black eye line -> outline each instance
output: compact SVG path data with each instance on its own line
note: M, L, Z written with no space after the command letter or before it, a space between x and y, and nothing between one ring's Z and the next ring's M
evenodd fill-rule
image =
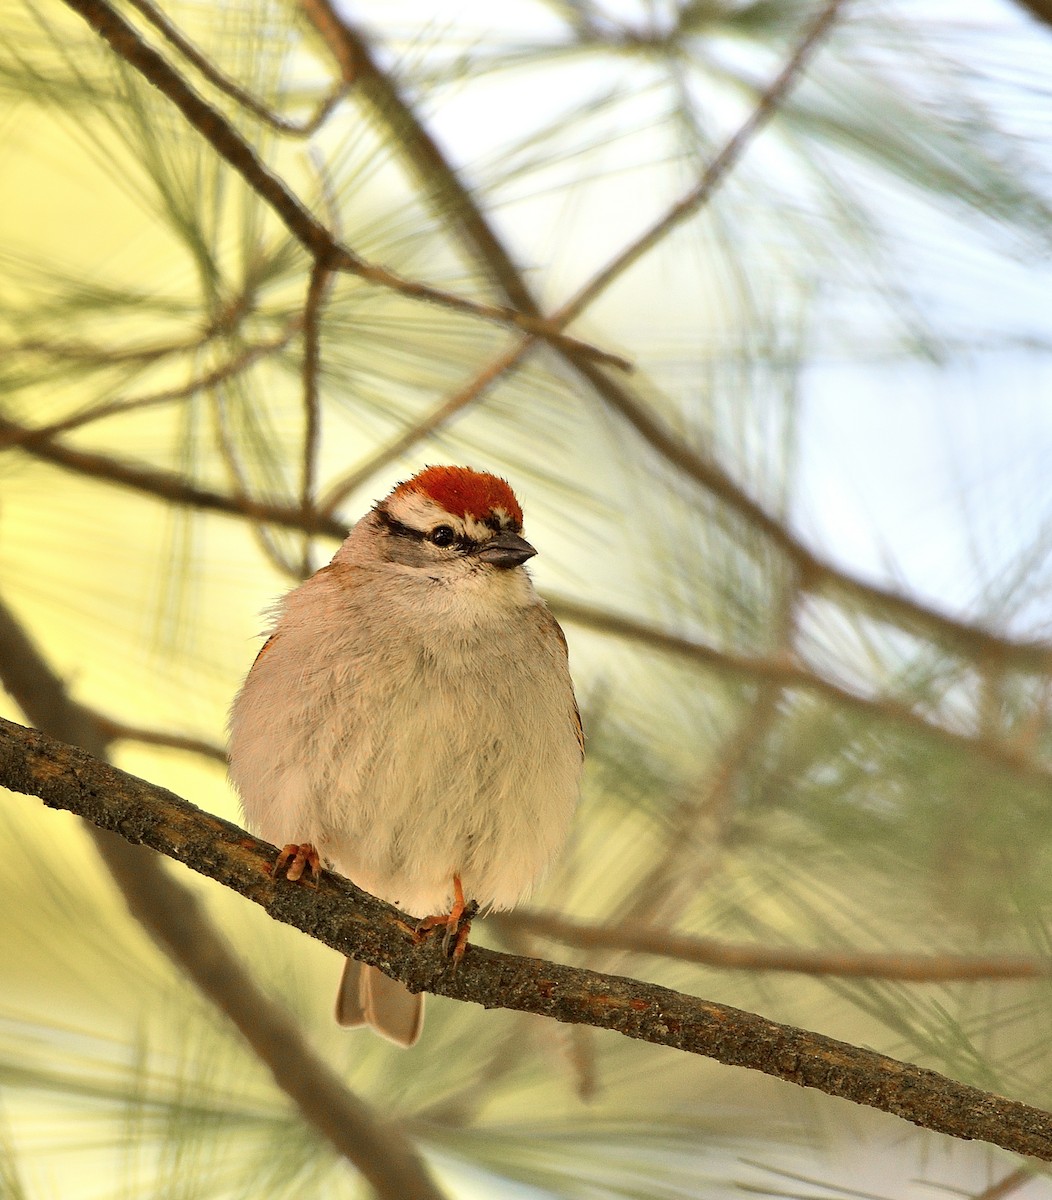
M390 534L397 536L419 541L426 540L429 536L428 532L418 530L396 519L384 507L379 507L375 510Z
M391 535L421 542L431 540L434 529L425 531L417 529L402 522L395 518L383 507L378 507L375 511ZM467 553L480 548L480 543L464 535L456 535L455 540L440 549L451 549L461 553Z

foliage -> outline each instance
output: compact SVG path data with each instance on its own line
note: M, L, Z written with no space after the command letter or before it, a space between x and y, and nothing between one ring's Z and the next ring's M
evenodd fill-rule
M332 275L321 295L317 408L305 368L311 259L270 206L158 92L62 4L4 0L0 25L2 212L0 220L0 591L81 703L125 727L118 762L236 820L236 803L214 758L142 740L149 733L221 745L228 701L252 658L261 608L335 547L297 517L326 505L344 523L423 462L454 459L506 473L523 496L542 592L577 607L565 621L589 739L589 771L573 843L534 903L602 923L636 920L732 942L864 951L1049 954L1049 656L1047 477L1008 461L1002 411L1048 442L1047 415L1001 378L1046 367L1050 183L1035 142L1048 117L1048 40L1003 14L980 32L912 6L847 4L772 118L701 207L612 282L568 332L635 365L597 367L647 420L628 417L560 347L535 340L521 361L442 420L432 416L522 334L348 271ZM799 45L817 9L801 3L517 3L498 6L364 5L349 13L359 72L345 87L338 45L307 2L169 3L164 14L205 56L208 72L186 59L138 0L121 10L341 242L367 261L481 305L513 305L516 285L553 312L691 189ZM424 1042L410 1055L330 1026L333 958L211 886L195 883L216 922L356 1091L409 1130L451 1195L587 1197L765 1194L908 1194L910 1174L975 1191L1014 1164L845 1111L845 1106L618 1039L434 1000ZM0 1035L0 1191L15 1197L358 1195L348 1167L302 1122L238 1038L130 921L77 825L11 796L0 815L9 868L0 879L5 986ZM650 979L885 1051L1050 1108L1048 982L923 983L708 970L666 958L558 947L520 931L515 946ZM924 573L878 523L860 529L837 455L877 462L874 513L898 486L900 455L943 480L942 445L971 445L974 465L940 517L973 554ZM301 123L337 94L334 110L307 138L276 129L258 110ZM917 410L933 414L934 434L907 447ZM804 570L788 538L814 550L828 571ZM876 413L880 436L865 445L850 423ZM200 497L215 492L245 512L213 512ZM289 520L255 519L251 501L283 509ZM875 1168L893 1152L902 1180ZM639 629L679 639L659 650ZM158 480L186 485L178 504Z

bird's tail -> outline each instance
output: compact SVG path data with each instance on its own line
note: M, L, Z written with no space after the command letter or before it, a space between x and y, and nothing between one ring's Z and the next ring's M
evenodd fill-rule
M418 1040L423 1024L424 995L411 993L402 983L388 977L376 968L348 958L345 963L336 1002L335 1020L342 1026L353 1027L367 1024L382 1036L398 1045L408 1048Z

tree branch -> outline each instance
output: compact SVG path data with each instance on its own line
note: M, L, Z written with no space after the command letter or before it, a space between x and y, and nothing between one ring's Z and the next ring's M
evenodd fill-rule
M317 263L333 271L347 272L411 299L423 301L500 324L515 326L557 346L572 348L577 354L629 371L632 364L622 357L601 350L565 334L542 319L523 314L510 307L483 304L415 280L409 280L384 267L369 263L337 240L290 189L265 164L222 113L202 99L170 65L104 0L63 0L119 55L182 111L183 116L242 177L271 208Z
M161 12L148 0L128 0L196 70L215 87L277 132L299 138L309 137L318 131L348 92L350 84L341 80L317 106L314 113L304 123L296 123L275 113L224 74Z
M842 0L827 0L791 53L776 78L766 87L749 115L708 164L694 188L673 205L659 220L625 248L581 289L576 296L560 309L554 321L569 323L587 308L620 275L646 254L675 228L705 205L712 194L778 110L787 94L802 74L808 62L835 22Z
M893 980L918 983L999 980L1047 979L1052 977L1052 959L1018 955L980 956L916 954L899 952L830 951L731 943L679 933L633 920L604 925L574 921L558 913L526 909L489 917L497 927L536 935L578 948L627 951L728 970L799 973L804 975Z
M1016 775L1047 787L1052 780L1052 769L1030 759L1014 745L991 737L968 735L929 720L908 705L890 697L870 697L848 689L820 675L794 660L733 653L667 632L630 617L625 617L565 598L546 595L549 606L560 621L624 638L661 651L668 652L719 672L820 696L841 710L912 731L930 741L989 762Z
M1044 673L1052 660L1052 645L1041 641L1009 638L922 605L912 598L864 581L813 553L781 522L768 513L713 462L692 449L633 396L624 385L565 345L554 346L610 407L624 419L664 459L723 502L771 539L797 567L808 590L829 587L908 629L921 630L947 647L970 656L1001 655L1006 664ZM329 0L300 0L303 9L328 44L346 80L354 79L401 147L427 191L437 194L443 211L458 225L468 243L511 304L535 318L542 312L511 255L440 148L392 80L377 63L365 36L336 12ZM772 84L762 93L752 114L717 154L695 186L643 237L604 268L551 322L556 325L581 311L615 276L682 219L705 204L764 122L770 119L835 18L838 5L830 2L823 7ZM372 463L354 472L354 483L361 483ZM430 432L437 422L429 421L420 434ZM438 408L438 422L447 418Z
M318 510L324 517L330 517L346 497L375 473L404 455L422 438L448 422L451 418L478 399L492 384L520 361L536 344L535 339L525 338L512 343L502 354L488 363L470 380L405 430L330 485L319 501Z
M283 333L271 340L248 345L232 358L184 384L147 395L108 400L43 426L21 426L6 422L0 434L0 451L13 447L22 447L50 440L96 421L190 398L244 372L260 360L285 348L303 325L303 317L292 317Z
M1052 1162L1052 1114L873 1052L722 1005L635 980L469 947L459 969L443 955L438 939L417 946L404 930L404 914L327 871L314 887L270 876L275 848L161 788L134 777L37 732L0 719L0 781L13 790L38 796L50 807L75 812L134 843L145 844L224 884L262 907L275 919L291 924L342 953L370 963L411 987L490 1008L501 1007L615 1031L625 1036L713 1058L724 1064L744 1067L892 1113L921 1126L956 1137L988 1141L1013 1151Z
M197 755L225 765L227 761L226 751L222 746L208 740L161 730L152 729L128 724L89 710L85 710L89 719L95 723L106 742L129 741L141 744L167 748Z
M30 436L20 448L42 460L75 473L125 487L175 505L237 516L293 529L316 533L342 540L347 534L347 525L333 517L314 512L305 515L298 504L279 504L232 495L197 486L178 473L144 463L130 462L91 452L75 449L57 440L34 438L36 430L0 416L0 438L11 434L16 440L28 432Z

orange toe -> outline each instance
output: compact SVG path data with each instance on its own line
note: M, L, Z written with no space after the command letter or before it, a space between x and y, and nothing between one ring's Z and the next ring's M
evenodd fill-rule
M276 877L284 873L289 881L298 881L303 875L308 870L315 880L319 877L322 869L319 855L315 847L309 843L296 844L292 843L284 846L277 858L271 872Z

